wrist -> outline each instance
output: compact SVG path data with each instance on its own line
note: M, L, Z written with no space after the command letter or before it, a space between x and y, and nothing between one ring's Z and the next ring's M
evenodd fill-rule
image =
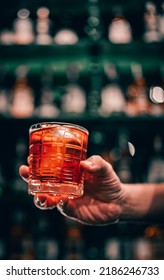
M121 204L120 211L120 221L126 221L126 222L130 221L141 220L144 215L145 209L145 204L143 204L143 205L139 203L141 201L140 192L140 188L136 185L130 184L126 184L122 183L121 186L122 192L121 201L120 206Z

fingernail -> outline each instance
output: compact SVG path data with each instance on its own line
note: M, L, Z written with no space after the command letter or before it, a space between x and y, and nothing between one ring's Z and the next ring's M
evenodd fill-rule
M61 198L58 203L58 205L62 207L64 204L63 200Z
M48 202L46 198L39 198L36 196L34 196L34 203L36 207L42 210L46 210L55 208L57 206L55 205L48 205Z
M57 208L61 213L63 210L64 203L63 200L60 199L57 205Z
M60 199L58 202L57 206L58 210L62 212L63 211L63 207L68 203L68 199Z
M45 209L47 201L46 199L41 199L36 196L34 196L34 202L35 206L39 208L40 209Z

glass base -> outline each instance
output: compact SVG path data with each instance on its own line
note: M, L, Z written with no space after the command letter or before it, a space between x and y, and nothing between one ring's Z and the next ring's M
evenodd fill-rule
M38 180L30 180L28 186L28 193L32 195L34 195L37 193L43 193L52 195L57 196L66 196L70 199L81 197L83 194L83 184L79 184L79 185L76 184L71 182L67 183L54 183L56 184L49 182L41 182Z

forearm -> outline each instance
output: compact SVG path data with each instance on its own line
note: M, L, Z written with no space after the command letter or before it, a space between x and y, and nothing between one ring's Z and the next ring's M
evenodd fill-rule
M122 192L124 193L122 201L121 213L120 220L123 221L141 221L145 222L162 223L164 222L164 183L158 183L156 184L123 184L122 186L124 191Z

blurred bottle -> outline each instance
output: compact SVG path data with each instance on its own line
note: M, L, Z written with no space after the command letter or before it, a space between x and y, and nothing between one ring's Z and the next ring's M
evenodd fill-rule
M22 258L23 251L22 248L22 240L24 237L26 233L26 214L24 210L20 208L16 208L14 209L13 209L10 222L9 237L8 243L9 249L9 258L7 259L16 260L21 260Z
M152 260L154 259L153 252L153 247L152 243L150 239L144 237L140 237L140 238L135 239L133 246L133 253L134 251L133 259L136 260Z
M64 259L69 260L78 260L85 259L84 241L82 235L81 226L80 226L73 222L69 222L67 226L66 240L65 243L65 250Z
M159 26L160 38L163 42L164 38L164 2L162 2L160 8L159 22Z
M24 260L34 260L36 258L34 250L34 240L32 238L32 234L29 232L27 232L23 235L22 240L22 248L21 259Z
M160 69L161 83L160 81L159 85L151 86L150 89L149 94L151 103L150 112L153 115L157 116L164 115L164 65L162 65L161 64Z
M104 258L110 260L120 260L122 259L121 252L121 242L119 238L110 238L106 240L104 246Z
M78 41L79 40L77 35L74 30L69 29L67 28L63 28L63 29L58 31L55 36L54 38L54 42L59 45L73 45L77 43Z
M33 43L35 39L35 37L34 33L32 20L30 18L30 12L28 9L22 8L24 9L20 9L17 13L17 18L14 22L13 24L15 43L18 44L22 44L24 45Z
M50 260L54 260L58 258L58 243L56 239L52 237L46 236L48 237L44 237L37 240L37 255L38 259L42 260L43 259Z
M96 116L98 115L99 108L101 100L101 96L102 78L102 68L100 64L95 60L94 60L90 63L89 67L90 77L90 87L87 99L87 113L88 111L89 115Z
M41 216L38 220L35 226L35 234L34 238L35 240L35 244L36 258L40 260L44 260L42 259L49 260L54 260L58 258L59 250L58 242L57 242L56 238L52 236L51 231L51 227L50 222L47 217L46 215L41 215Z
M27 76L28 70L26 65L21 65L17 67L15 74L16 74L16 78L14 86L12 89L11 93L11 97L10 112L13 117L18 118L25 118L30 117L33 115L34 109L34 97L32 88L29 86Z
M0 115L5 116L7 116L9 112L9 104L8 89L6 88L5 81L6 76L7 72L6 74L6 69L3 67L1 67L0 70Z
M35 109L35 114L40 117L44 117L51 118L57 117L60 113L60 111L56 103L55 97L55 92L53 76L53 72L52 68L48 66L49 67L44 68L41 78L41 93L40 102L39 106Z
M72 63L68 65L66 72L66 74L68 82L65 87L65 93L62 97L61 102L61 108L63 113L70 113L81 114L85 112L86 108L86 95L85 91L79 83L79 80L78 82L80 71L78 65L74 63Z
M37 44L47 45L52 44L51 28L52 24L52 23L49 17L50 12L48 8L46 7L39 7L37 10L36 30L36 38L35 40Z
M2 196L5 188L6 182L5 176L4 175L3 168L1 162L0 163L0 198Z
M9 106L8 101L8 93L7 89L3 88L1 88L0 91L0 115L7 116L8 114L8 104Z
M19 207L21 208L15 208L12 213L12 216L10 221L11 225L9 233L10 235L9 243L10 249L10 254L9 259L26 260L31 260L35 259L34 247L34 243L32 239L32 235L30 231L28 215L27 211L24 210L23 207Z
M164 245L163 241L164 235L164 230L162 225L150 225L145 228L144 233L145 238L150 239L148 240L152 243L153 255L153 259L158 260L163 260L164 256ZM161 214L162 216L162 213Z
M153 142L153 148L152 155L150 158L148 166L147 177L147 182L154 183L159 182L163 182L164 180L164 150L163 143L162 139L160 135L156 135Z
M108 147L108 143L107 136L104 132L104 131L100 129L98 130L94 130L90 132L90 140L91 144L90 149L90 154L98 154L102 156L107 162L109 158L109 151L107 145Z
M21 192L27 192L27 183L23 181L19 174L19 167L26 161L28 154L28 146L25 139L21 137L19 139L18 137L15 148L15 152L13 162L13 178L11 183L12 191Z
M7 254L6 250L7 252L6 240L2 238L0 238L0 260L4 260L7 259L7 255L6 252Z
M133 64L132 63L131 67L133 79L132 83L127 87L127 104L126 111L128 115L135 116L143 115L151 113L150 112L150 102L148 96L148 90L145 78L143 76L142 70L142 66L139 64L135 64L137 63Z
M11 45L15 43L15 40L14 31L11 30L7 28L3 28L5 29L0 30L0 42L5 45Z
M79 39L78 35L75 29L75 25L72 24L72 17L71 13L67 10L64 10L62 14L61 13L60 22L60 27L56 32L54 36L54 42L59 45L73 45L78 43Z
M144 22L145 26L145 31L143 36L143 40L148 43L155 42L157 42L161 40L161 36L159 30L159 15L157 14L157 10L156 6L153 2L149 1L148 0L145 4Z
M109 65L106 65L104 70L105 70L106 77L108 78L108 84L104 86L101 90L101 105L99 109L99 114L103 116L108 116L114 113L115 114L125 113L125 107L126 103L124 95L122 88L120 84L118 72L116 68L116 65L112 64L107 64Z
M96 42L102 38L103 32L103 26L102 21L100 15L99 0L88 0L88 11L87 24L84 29L85 33L86 33L88 38L93 42Z
M119 44L123 44L132 42L133 39L131 26L127 19L125 17L123 11L123 7L119 6L118 5L115 9L114 13L115 13L114 17L111 22L108 28L108 38L110 42Z
M150 89L150 93L149 91L151 103L150 106L150 113L153 115L157 116L164 115L164 89L160 86L152 86Z
M121 129L118 133L118 139L117 146L113 148L110 152L110 159L114 168L116 171L120 179L123 183L132 183L133 181L133 161L132 157L134 156L135 152L135 148L131 142L129 142L129 132L125 129Z

